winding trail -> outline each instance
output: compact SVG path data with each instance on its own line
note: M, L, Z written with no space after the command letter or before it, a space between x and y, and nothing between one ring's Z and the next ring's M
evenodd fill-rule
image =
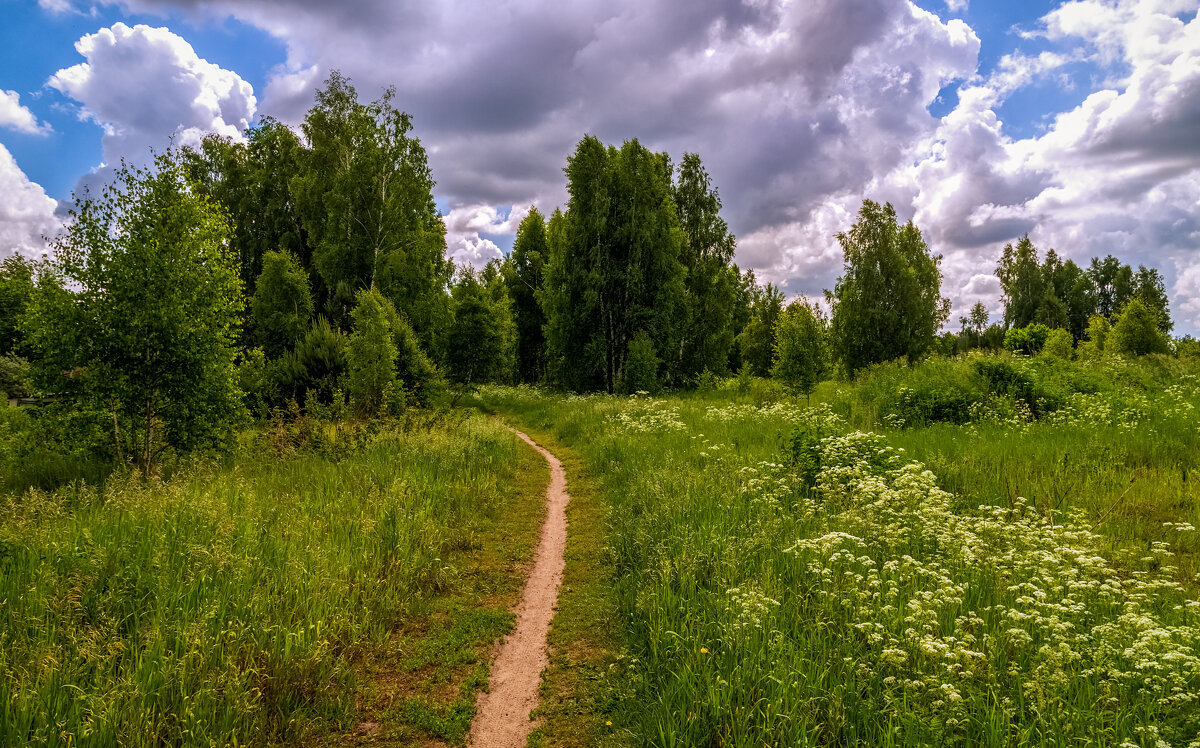
M537 706L541 671L548 665L547 636L562 581L567 530L566 507L570 498L566 490L565 472L560 461L525 434L509 427L511 431L541 454L550 466L551 478L547 491L547 511L533 565L516 610L517 621L513 633L506 638L491 669L489 691L480 695L468 742L473 748L524 748L535 725L529 715Z

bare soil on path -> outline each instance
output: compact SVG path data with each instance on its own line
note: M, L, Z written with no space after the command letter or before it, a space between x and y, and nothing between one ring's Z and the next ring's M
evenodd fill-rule
M554 613L563 576L567 529L566 508L570 497L567 492L565 472L559 460L520 431L509 429L543 456L550 466L551 478L547 491L547 511L532 568L516 610L517 621L514 631L506 638L492 667L488 691L480 695L468 742L473 748L523 748L536 725L529 715L537 707L540 676L548 663L547 636Z

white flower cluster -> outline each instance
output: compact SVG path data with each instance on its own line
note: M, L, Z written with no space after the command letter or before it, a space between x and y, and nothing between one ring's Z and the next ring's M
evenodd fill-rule
M663 400L637 398L629 401L629 404L617 410L611 415L610 422L615 430L626 433L677 432L686 431L686 426L681 419L679 407L667 407Z
M1178 584L1167 543L1156 543L1124 573L1099 554L1104 543L1081 516L1075 514L1060 524L1049 524L1024 500L966 515L953 511L953 496L939 488L934 475L873 434L854 433L823 439L815 501L803 506L819 530L788 548L801 567L804 587L796 592L807 603L801 612L815 625L858 638L872 659L855 671L865 680L880 679L891 702L942 716L948 725L970 719L971 708L997 698L1015 721L1019 712L1044 716L1062 712L1083 693L1114 715L1169 715L1170 723L1200 728L1200 604L1194 591ZM743 490L772 496L783 489L756 470L746 470ZM1190 533L1190 524L1172 525Z

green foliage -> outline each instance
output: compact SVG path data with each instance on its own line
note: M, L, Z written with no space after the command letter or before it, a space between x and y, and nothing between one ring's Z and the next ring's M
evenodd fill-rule
M1156 314L1158 330L1164 334L1168 334L1173 328L1169 310L1169 300L1165 291L1165 283L1161 274L1157 269L1140 266L1134 276L1134 295L1150 310Z
M1089 318L1086 334L1087 340L1080 342L1077 351L1078 357L1082 360L1099 360L1102 356L1105 349L1105 345L1111 326L1107 318L1096 313Z
M865 200L859 214L859 219L849 231L837 234L844 253L844 273L838 280L833 293L826 293L832 309L830 337L834 354L850 376L869 365L902 357L915 361L932 347L938 328L949 317L949 301L940 295L941 274L939 268L940 257L930 254L919 230L911 221L903 226L898 225L894 207Z
M257 281L251 304L257 340L268 357L276 358L295 347L309 327L314 310L308 275L295 257L285 252L269 251L262 256L263 270Z
M452 290L454 319L450 329L447 364L450 379L460 385L460 395L472 386L504 378L513 369L514 335L510 301L501 283L495 287L495 294L482 281L477 273L468 268L460 271Z
M430 406L439 401L446 393L446 382L441 372L422 348L415 333L405 317L399 313L388 303L384 306L389 316L389 324L397 351L396 368L398 385L403 387L406 393L405 401L424 406Z
M1121 355L1138 356L1154 353L1169 353L1168 339L1160 329L1161 317L1157 311L1151 308L1139 297L1133 297L1119 315L1106 340L1106 350Z
M277 251L291 254L307 265L312 255L290 188L291 181L299 174L302 146L298 137L289 127L268 116L245 132L245 142L236 142L228 137L212 134L205 137L198 149L185 148L183 152L184 167L196 187L226 207L231 231L230 243L239 261L240 274L245 288L253 293L258 276L263 272L263 259L266 252Z
M375 289L359 292L356 305L351 314L352 324L347 353L349 394L361 413L376 414L382 405L385 388L396 379L397 351L385 306L388 302Z
M1051 331L1041 351L1043 355L1053 356L1060 359L1071 360L1074 353L1072 336L1066 329L1059 328Z
M187 183L177 153L157 155L153 172L121 166L101 197L78 199L65 232L55 241L52 259L41 271L38 289L31 302L26 323L42 388L69 396L84 408L109 413L115 457L132 460L147 472L167 449L227 446L242 412L236 377L234 339L243 302L235 259L227 246L228 227L222 210Z
M679 259L684 236L671 195L671 165L666 155L651 153L633 139L617 150L588 135L579 143L566 168L569 198L562 243L552 242L554 250L547 268L542 304L545 311L548 357L558 382L570 389L615 391L623 378L630 342L639 331L646 331L658 352L677 350L686 322L686 289L683 283L684 272ZM667 371L669 379L678 381L677 372Z
M27 361L17 356L9 354L0 356L0 397L7 398L15 398L28 397L33 394L33 388L31 367Z
M784 294L777 288L769 283L761 287L756 284L751 285L750 316L736 340L743 366L748 366L751 373L756 376L765 377L770 374L773 361L777 320L783 309Z
M1134 275L1129 265L1123 264L1114 256L1109 255L1102 259L1092 258L1087 274L1092 287L1095 313L1111 318L1126 305L1134 293Z
M1028 355L1034 355L1041 351L1050 335L1051 329L1042 323L1032 323L1023 327L1011 329L1007 332L1004 338L1004 346L1007 350Z
M24 337L19 328L19 324L35 290L35 267L31 262L20 255L15 254L0 261L0 356L16 353Z
M349 79L334 71L301 125L308 147L301 154L301 170L290 182L299 215L313 248L312 265L323 282L325 311L336 324L343 323L359 289L375 288L407 316L426 349L434 348L450 319L445 289L452 267L445 257L444 228L431 194L434 183L422 145L412 134L411 117L393 108L394 89L388 89L379 100L362 105Z
M819 309L807 302L797 301L789 305L779 317L775 332L774 361L772 376L778 380L791 392L809 395L827 373L826 326Z
M544 281L544 266L551 253L545 218L534 206L518 226L512 250L504 267L504 275L511 301L516 334L516 365L518 379L523 382L537 382L543 378L545 367L545 339L543 330L546 319L538 299Z
M619 391L625 394L635 394L642 392L654 394L659 391L660 384L658 374L660 362L653 343L648 334L640 330L629 343L625 366L620 384Z
M342 378L348 367L348 342L345 335L336 330L324 316L318 318L295 350L272 363L273 375L284 398L306 401L310 392L315 392L320 401L329 402L341 385Z
M671 192L683 234L680 257L684 270L688 322L681 341L676 376L683 381L693 381L704 369L722 375L727 371L730 349L737 331L732 326L739 274L732 262L736 242L720 213L722 204L717 191L697 154L685 153L679 168L678 179Z
M1046 287L1037 252L1029 238L1027 234L1020 239L1015 248L1011 243L1005 246L996 273L1004 292L1005 312L1005 323L1011 328L1023 328L1035 321L1039 305L1045 297Z

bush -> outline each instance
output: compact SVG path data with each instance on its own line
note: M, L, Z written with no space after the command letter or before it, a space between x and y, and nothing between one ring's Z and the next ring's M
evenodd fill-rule
M1051 333L1051 329L1046 325L1039 323L1033 323L1022 328L1016 328L1008 331L1005 336L1004 341L1005 348L1011 351L1028 355L1033 355L1041 351Z
M1065 360L1071 360L1073 356L1073 341L1069 332L1065 329L1057 328L1052 331L1046 341L1042 349L1042 355L1051 356Z
M625 394L633 394L639 392L657 393L660 387L657 374L660 361L656 353L653 342L645 331L639 331L629 343L625 367L621 382L621 391Z

